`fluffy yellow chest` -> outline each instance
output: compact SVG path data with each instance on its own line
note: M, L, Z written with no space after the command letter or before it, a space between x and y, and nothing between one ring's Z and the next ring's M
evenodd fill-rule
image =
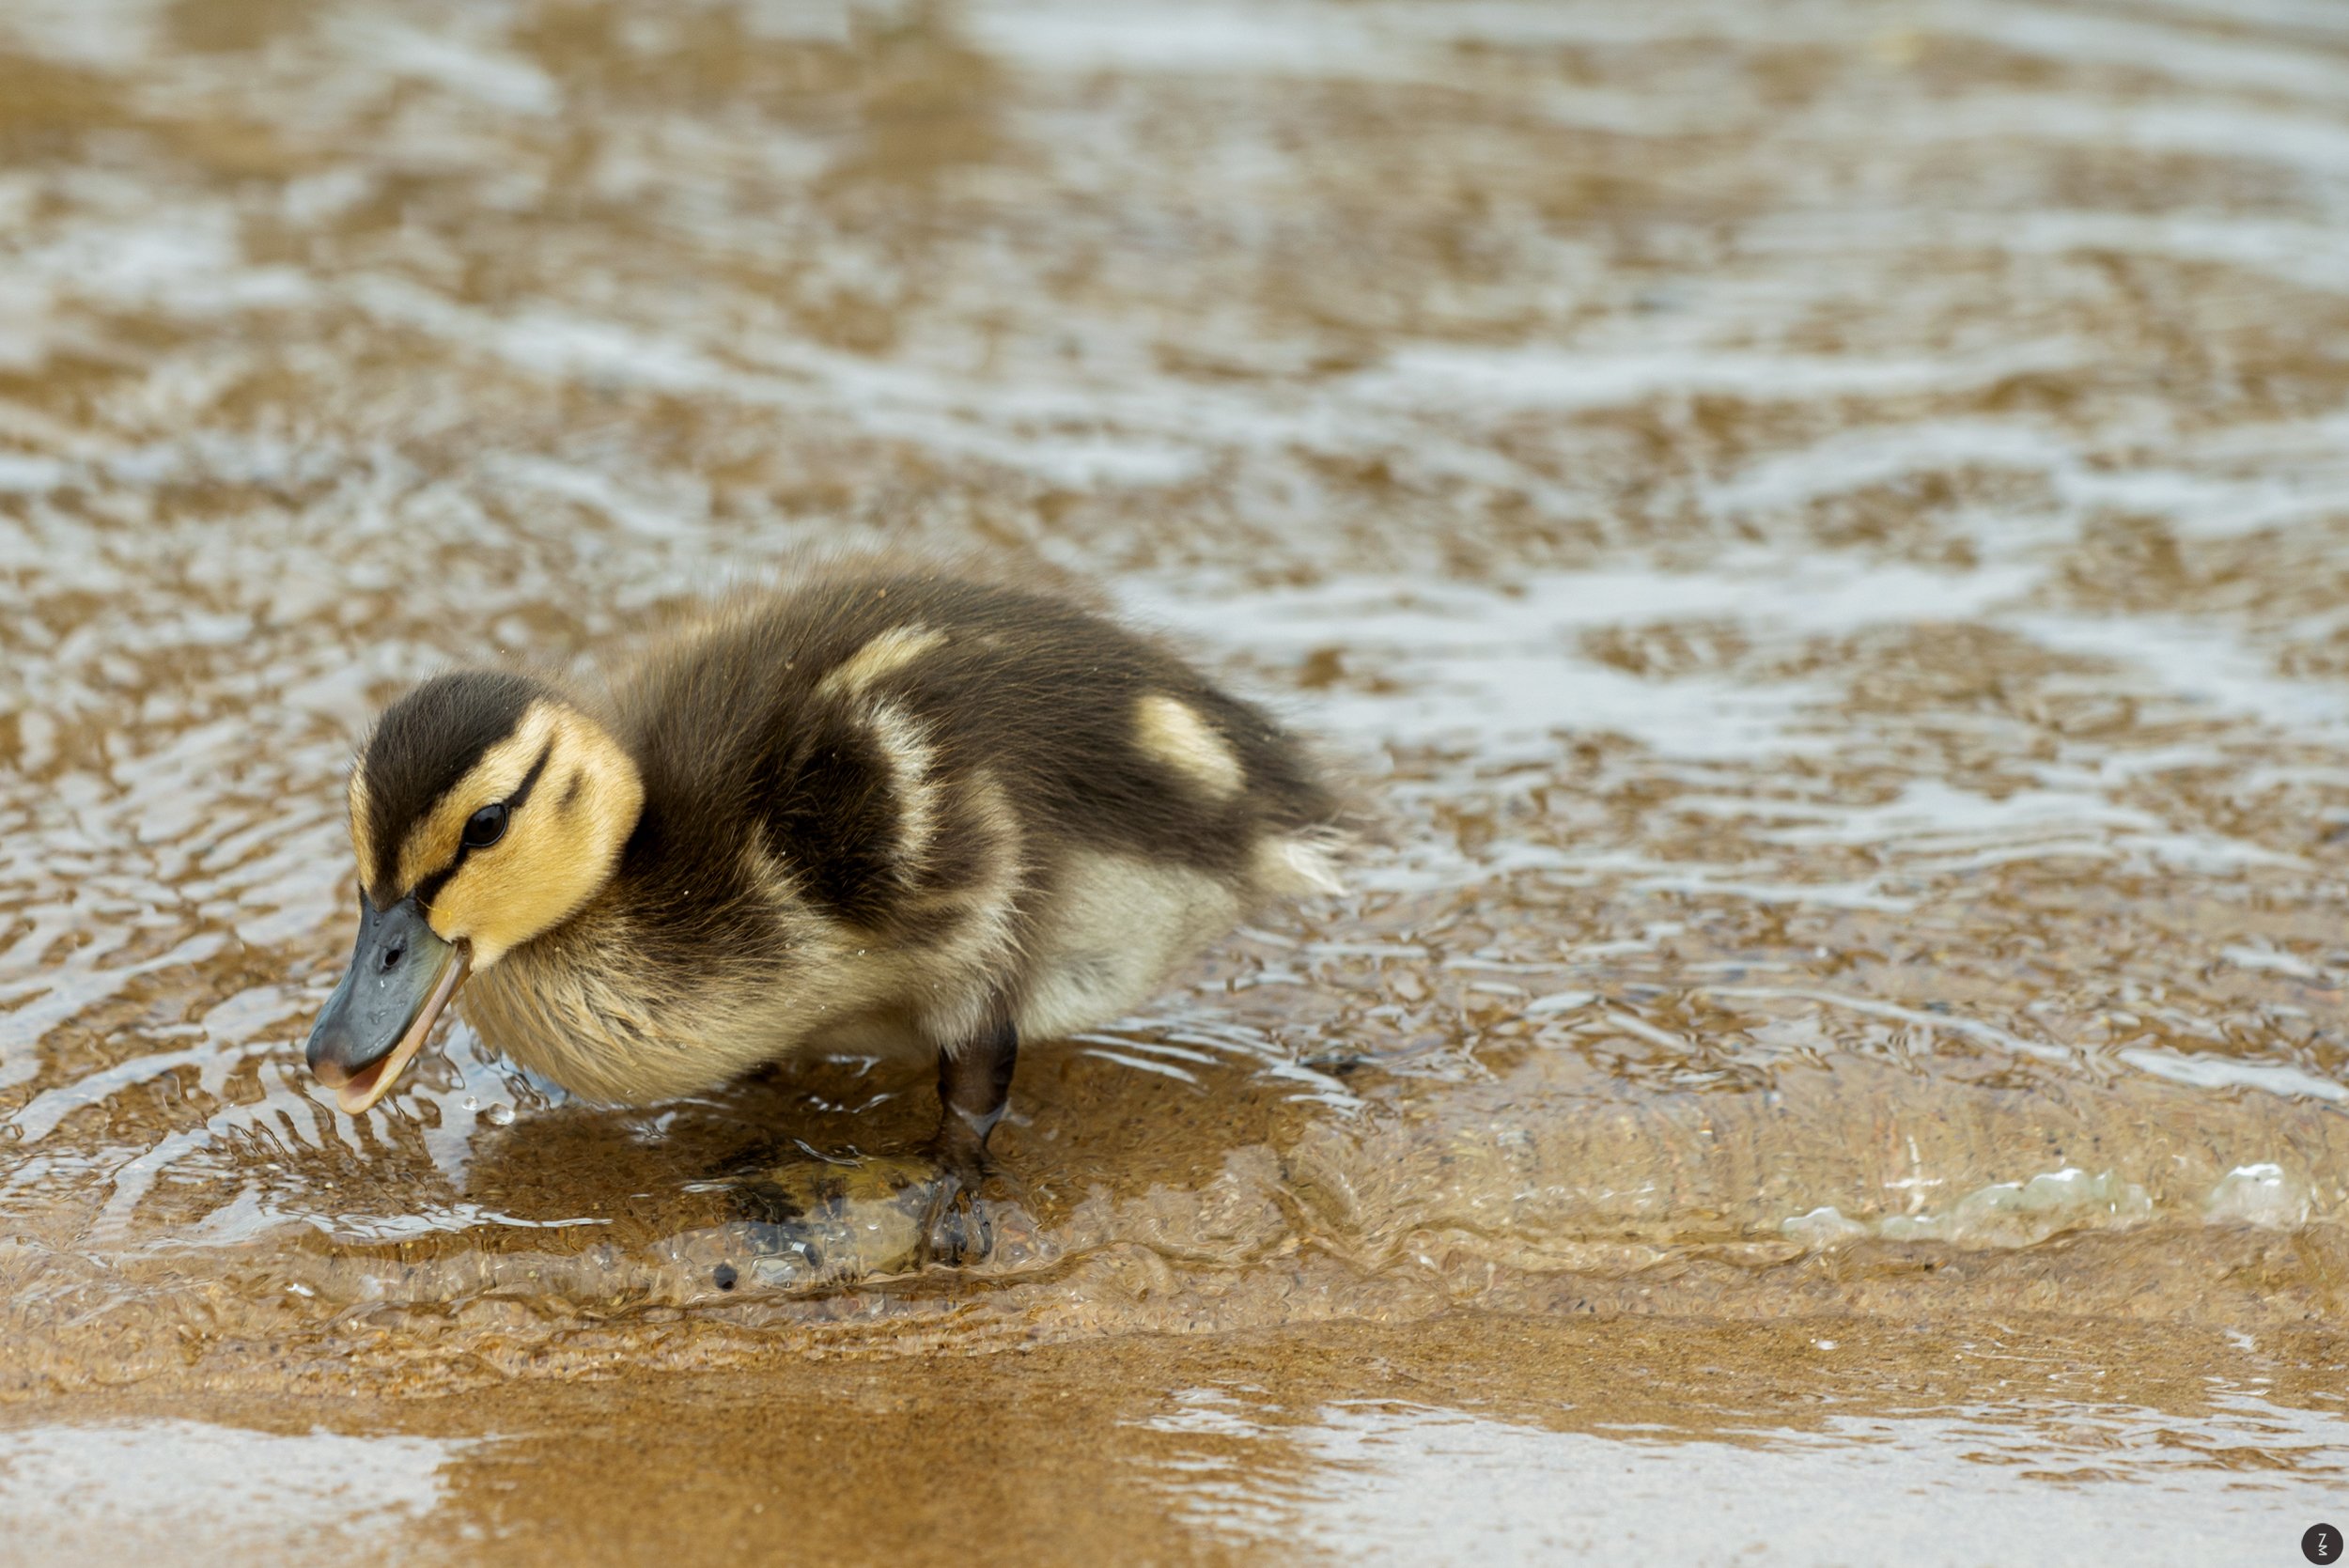
M650 958L623 913L596 910L550 936L515 949L469 983L459 1002L489 1046L509 1060L583 1097L608 1103L641 1104L703 1092L819 1042L840 1048L886 1054L935 1047L914 1023L910 995L948 999L970 986L962 976L909 973L905 955L806 922L795 923L790 972L775 972L757 964L707 963L689 975L671 972Z
M770 989L747 977L719 977L714 984L687 987L636 955L622 933L591 919L580 926L518 948L468 984L459 1003L487 1044L510 1060L582 1096L609 1103L643 1103L705 1091L789 1048L798 1032L771 1012Z

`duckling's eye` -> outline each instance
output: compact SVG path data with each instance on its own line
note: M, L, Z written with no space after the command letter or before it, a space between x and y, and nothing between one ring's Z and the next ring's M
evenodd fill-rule
M473 814L465 825L461 836L463 845L468 847L486 847L498 842L506 831L509 813L507 803L501 801L485 806Z

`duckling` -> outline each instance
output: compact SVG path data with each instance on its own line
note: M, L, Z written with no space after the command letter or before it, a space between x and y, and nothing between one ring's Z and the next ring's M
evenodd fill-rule
M1336 891L1341 807L1294 736L1157 644L1061 597L904 567L819 569L784 589L741 593L682 620L611 670L605 688L516 670L467 669L429 678L387 707L361 747L347 787L361 903L352 963L308 1036L307 1064L353 1116L387 1094L460 986L467 1017L503 1056L588 1100L626 1105L691 1094L808 1049L935 1056L941 1115L926 1152L939 1173L922 1255L951 1264L985 1255L989 1229L975 1202L1022 1041L1066 1035L1129 1011L1184 962L1270 900Z

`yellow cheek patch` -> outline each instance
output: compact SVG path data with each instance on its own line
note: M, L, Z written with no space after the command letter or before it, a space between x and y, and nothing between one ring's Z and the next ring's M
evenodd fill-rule
M1203 788L1210 796L1221 800L1237 792L1245 780L1241 764L1228 743L1193 707L1168 695L1154 693L1141 697L1136 707L1137 742L1141 750Z
M555 737L559 710L544 701L532 704L511 734L489 749L463 778L438 800L427 815L412 826L402 842L397 870L398 887L411 890L435 871L457 861L464 824L477 809L511 795Z
M633 761L605 731L583 715L554 704L535 705L512 740L537 737L547 758L541 775L496 844L474 849L430 900L429 924L443 939L468 942L474 970L484 970L515 946L552 928L578 911L608 882L643 808L643 783ZM495 760L512 741L494 748L453 796L443 864L454 859L466 816L495 799L510 760ZM541 753L527 749L504 789L511 790ZM438 809L418 833L437 829Z

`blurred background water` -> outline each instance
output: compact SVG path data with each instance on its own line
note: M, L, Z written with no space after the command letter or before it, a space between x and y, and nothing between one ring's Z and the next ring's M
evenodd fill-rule
M811 1404L844 1398L909 1458L994 1419L1054 1450L1034 1388L1091 1412L1087 1452L1019 1452L1159 1560L1687 1549L1712 1541L1672 1494L1717 1491L1768 1560L1822 1560L1854 1500L1915 1489L2037 1524L1972 1537L1923 1503L1884 1552L1909 1561L2105 1560L2096 1528L2126 1515L2151 1560L2207 1561L2223 1540L2291 1543L2342 1484L2341 1312L2349 1273L2349 13L2316 0L1287 3L1212 5L15 0L0 13L0 1507L61 1559L132 1528L97 1477L137 1465L206 1493L202 1454L385 1478L355 1512L234 1493L204 1538L221 1552L512 1553L610 1510L549 1391L587 1380L620 1452L753 1399L675 1493L673 1539L759 1544L754 1498L793 1509L802 1545L872 1516L899 1473L876 1458L811 1504ZM1004 1144L1030 1222L972 1275L710 1283L745 1240L710 1172L748 1140L883 1150L918 1132L929 1086L860 1061L801 1063L714 1096L624 1113L570 1104L502 1068L460 1024L377 1112L352 1123L307 1080L299 1044L348 947L341 770L374 706L452 660L572 658L693 593L778 571L795 548L880 544L1035 559L1080 572L1323 740L1383 815L1349 893L1243 933L1137 1018L1025 1054ZM941 1484L946 1516L1025 1519L1028 1551L1097 1552L1076 1507L1048 1514L964 1479ZM1612 1423L1642 1365L1678 1398ZM1956 1382L1916 1399L1894 1369L1923 1354ZM945 1524L894 1552L978 1550Z

